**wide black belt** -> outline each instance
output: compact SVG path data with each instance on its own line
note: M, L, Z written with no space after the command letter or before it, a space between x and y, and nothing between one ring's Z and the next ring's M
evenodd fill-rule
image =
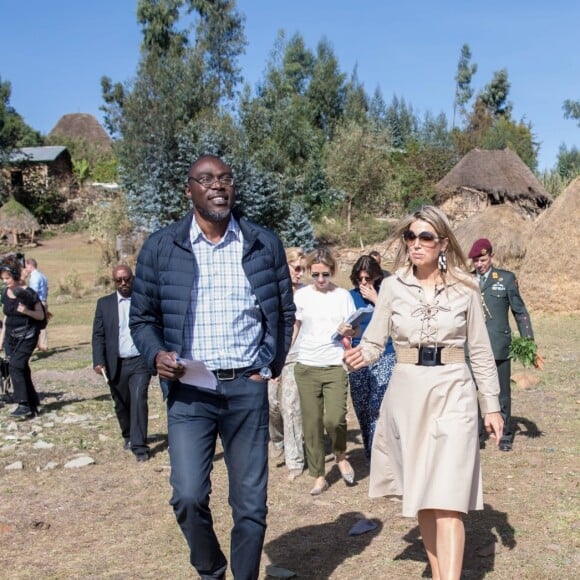
M448 346L432 346L408 347L395 345L395 348L398 364L410 364L424 366L435 366L451 364L465 364L465 353L463 348Z
M415 364L422 366L438 366L443 364L441 361L441 352L443 347L437 347L421 346L418 350L418 362Z
M222 381L230 381L235 379L241 376L248 374L251 369L248 366L243 368L238 368L222 369L212 370L211 372L216 376L217 380Z

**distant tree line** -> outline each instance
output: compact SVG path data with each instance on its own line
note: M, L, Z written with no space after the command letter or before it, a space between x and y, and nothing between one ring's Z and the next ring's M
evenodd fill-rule
M532 170L536 171L539 146L530 121L514 119L509 98L511 85L506 68L496 71L489 82L477 90L472 82L478 70L468 45L462 45L456 71L452 123L441 113L426 112L419 116L408 101L396 94L387 100L378 86L370 94L358 78L356 67L350 74L342 69L330 43L323 37L312 50L299 33L289 36L281 30L266 63L262 78L254 89L244 83L238 60L245 48L244 19L233 0L138 0L137 18L142 30L140 58L134 79L120 83L104 76L101 81L105 126L114 138L115 165L128 212L136 226L151 231L182 216L188 208L183 192L189 163L204 152L223 156L235 169L239 209L251 218L278 231L287 244L313 246L314 226L331 218L338 222L337 231L346 236L369 223L369 216L395 216L433 200L435 183L466 153L476 147L487 149L512 148ZM33 138L36 132L22 126L15 132L18 116L9 106L10 85L0 84L0 145L19 146ZM562 145L555 169L541 177L556 188L580 172L580 151ZM580 120L580 102L565 101L564 116Z

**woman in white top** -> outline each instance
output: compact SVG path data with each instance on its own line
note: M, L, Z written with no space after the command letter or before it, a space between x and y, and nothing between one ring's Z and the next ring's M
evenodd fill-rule
M302 411L305 448L309 474L317 479L310 495L318 495L328 488L325 472L324 429L330 437L336 462L342 478L349 484L354 483L354 472L346 457L346 408L348 379L343 363L344 348L340 339L333 340L333 335L352 336L352 327L344 323L345 319L355 311L354 301L348 291L335 285L331 280L336 270L336 259L328 248L319 248L309 254L306 261L307 271L311 276L314 283L295 292L296 316L296 329L299 333L299 344L295 376L299 391Z

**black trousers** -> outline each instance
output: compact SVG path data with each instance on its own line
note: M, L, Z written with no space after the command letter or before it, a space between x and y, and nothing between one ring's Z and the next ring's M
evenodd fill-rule
M121 430L123 438L131 443L131 450L136 454L141 453L147 450L148 406L148 388L151 376L141 356L128 359L119 359L117 373L109 383L114 404L115 411Z
M39 397L32 381L29 361L38 341L38 331L34 333L32 337L24 339L11 337L7 329L5 339L5 350L9 360L9 372L14 394L14 402L27 404L34 409L39 406Z
M495 361L499 379L500 389L499 400L501 413L504 420L504 427L502 441L512 442L514 436L512 428L511 413L511 359L506 359L504 360L497 360Z

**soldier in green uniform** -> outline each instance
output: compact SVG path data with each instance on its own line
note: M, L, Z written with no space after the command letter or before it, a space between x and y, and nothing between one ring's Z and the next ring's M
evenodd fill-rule
M510 309L517 324L519 334L525 338L534 338L530 317L519 291L518 285L515 274L506 270L494 268L492 264L493 252L491 242L484 238L476 241L473 245L468 255L472 262L481 288L482 300L486 323L499 377L500 387L499 401L504 422L504 431L499 446L500 451L511 451L513 442L513 428L511 424L511 361L509 357L509 349L512 337L508 316Z

